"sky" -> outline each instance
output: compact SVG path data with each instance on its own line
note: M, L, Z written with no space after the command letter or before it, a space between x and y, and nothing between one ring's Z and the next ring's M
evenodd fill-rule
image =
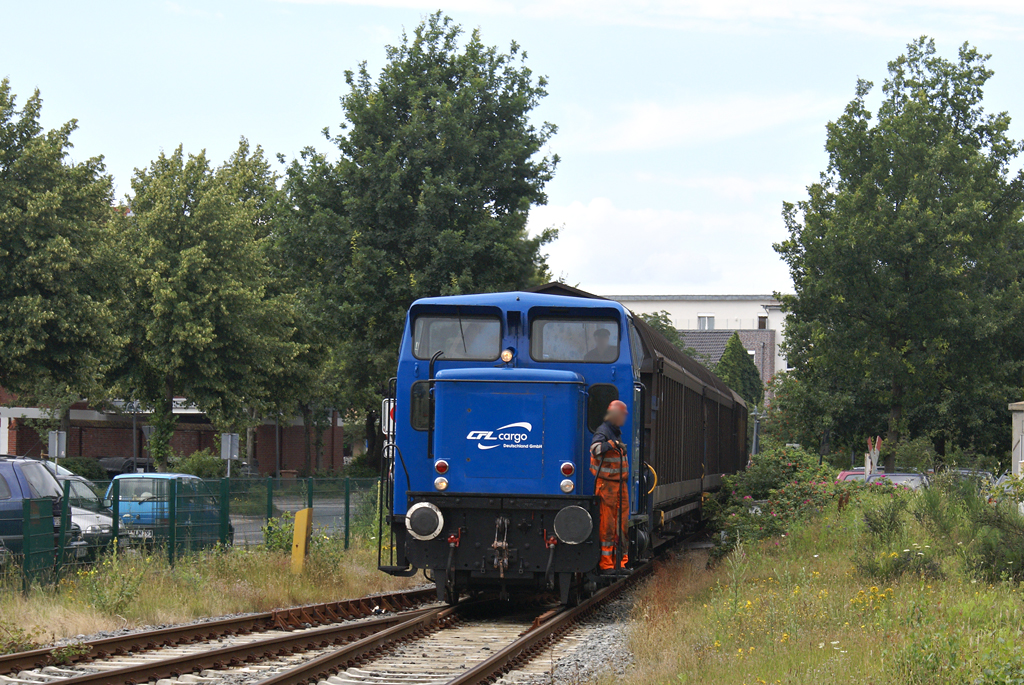
M559 126L546 151L562 160L547 190L549 203L531 211L530 230L558 227L560 237L546 248L551 272L568 283L602 294L758 294L793 290L787 270L771 247L787 235L781 217L782 201L799 201L826 165L825 125L840 115L859 77L873 81L879 91L889 62L920 34L935 37L939 53L952 58L965 40L989 54L995 75L986 89L986 109L1017 115L1010 134L1024 139L1024 4L1018 0L847 0L450 0L134 0L123 2L64 2L0 0L0 70L22 102L37 87L43 95L43 124L51 128L75 117L74 159L103 155L119 195L130 194L132 170L182 144L188 153L205 149L213 161L225 161L243 135L270 154L293 158L306 146L330 150L320 131L343 121L339 98L345 91L344 72L365 60L374 74L385 63L385 45L396 43L427 14L440 8L467 29L479 28L485 43L505 48L514 40L527 51L530 69L549 78L548 95L533 116Z

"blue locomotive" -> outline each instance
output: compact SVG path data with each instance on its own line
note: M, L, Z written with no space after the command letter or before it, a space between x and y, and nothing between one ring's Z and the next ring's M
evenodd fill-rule
M629 557L632 564L649 556L654 547L699 523L703 494L721 486L721 476L746 466L747 411L742 398L621 305L558 283L532 291L429 298L416 301L409 311L387 409L392 419L383 467L383 528L380 538L380 569L395 575L412 575L421 569L437 585L439 599L455 602L461 592L486 588L545 587L558 589L563 603L570 603L599 582L598 506L588 447L611 401L619 399L629 407L629 418L621 433L628 453Z

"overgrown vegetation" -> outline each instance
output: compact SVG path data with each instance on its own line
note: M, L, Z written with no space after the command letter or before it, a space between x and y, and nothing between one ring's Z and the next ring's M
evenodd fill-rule
M895 485L836 483L810 454L790 448L774 448L756 458L747 473L728 480L729 489L716 503L715 517L727 535L717 554L725 559L708 567L703 557L685 556L660 570L642 593L636 607L631 642L638 664L627 683L885 683L941 685L1019 683L1024 679L1024 578L1024 518L1018 508L1020 482L996 489L944 475L934 477L929 489L913 491Z
M294 576L290 570L291 533L289 525L281 525L263 546L197 552L180 558L172 568L168 563L166 551L158 548L150 552L134 550L106 554L94 565L65 576L55 588L33 587L28 597L20 594L20 574L10 565L0 579L0 652L27 649L52 639L128 627L184 622L198 618L335 600L407 587L418 581L391 577L377 571L376 542L353 525L352 547L345 551L343 536L315 531L303 574ZM290 516L276 520L290 523Z

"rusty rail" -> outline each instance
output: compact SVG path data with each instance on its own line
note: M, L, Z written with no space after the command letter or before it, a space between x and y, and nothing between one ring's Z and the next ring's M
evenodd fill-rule
M118 669L101 671L58 681L59 685L107 685L111 683L137 683L179 676L207 669L221 669L288 655L296 652L327 647L357 638L365 638L383 630L417 620L409 618L407 614L393 614L389 616L313 629L243 644L134 665ZM440 609L423 609L412 612L419 617L435 613Z
M533 627L514 642L460 675L449 681L446 685L474 685L491 682L521 663L527 662L549 644L557 640L576 623L592 613L653 570L653 564L648 562L629 576L601 590L591 597L574 608L565 610L543 623L538 627Z
M371 635L332 652L311 660L299 666L259 682L259 685L305 685L316 682L349 666L353 666L369 657L387 649L398 642L421 636L438 629L455 620L459 607L426 610L422 615Z
M265 631L276 628L288 630L307 624L313 626L328 624L372 615L375 607L385 611L401 611L436 599L436 589L431 588L402 592L388 593L341 601L283 609L214 621L184 625L83 642L90 649L88 653L73 657L71 661L81 663L96 659L163 647L212 640L226 636ZM45 648L0 656L0 675L52 665L54 648Z

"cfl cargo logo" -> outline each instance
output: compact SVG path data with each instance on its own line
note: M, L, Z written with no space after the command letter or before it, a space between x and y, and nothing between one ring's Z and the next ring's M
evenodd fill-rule
M530 434L532 430L532 424L527 422L518 422L503 426L492 431L471 431L467 436L467 440L477 442L477 448L481 450L487 450L499 447L522 448L541 448L542 444L530 444Z

